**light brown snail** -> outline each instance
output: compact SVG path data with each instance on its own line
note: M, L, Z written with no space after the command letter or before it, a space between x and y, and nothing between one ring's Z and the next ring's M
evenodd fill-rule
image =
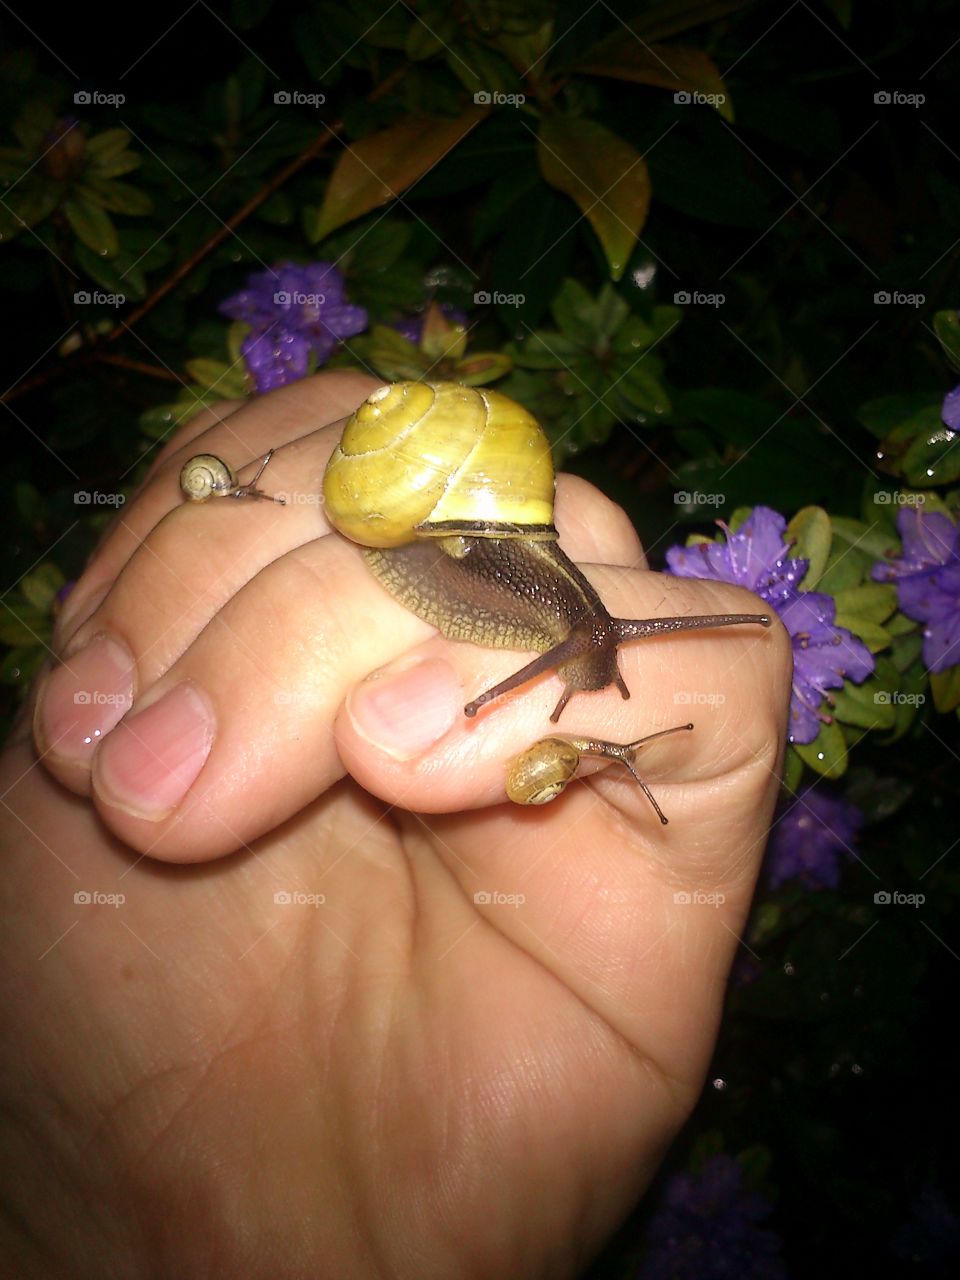
M620 762L629 770L649 800L662 824L666 825L668 821L645 781L639 775L634 767L636 752L647 743L675 732L694 729L691 722L653 733L628 744L618 744L603 740L557 734L540 739L515 758L508 767L506 789L507 797L519 805L541 805L556 799L574 777L583 756L591 756Z
M274 501L283 505L286 499L269 495L255 487L275 451L271 448L262 460L256 474L249 483L241 485L236 475L226 462L213 454L199 454L188 459L180 470L179 483L181 491L189 501L203 502L213 497L256 498Z

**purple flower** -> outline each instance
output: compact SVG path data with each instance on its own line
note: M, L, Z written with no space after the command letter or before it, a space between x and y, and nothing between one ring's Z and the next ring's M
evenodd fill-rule
M853 856L851 847L856 841L865 819L857 806L828 792L821 785L813 784L789 800L786 810L775 825L766 856L766 866L771 888L777 889L787 880L798 878L810 889L835 888L839 881L841 856Z
M245 288L223 301L220 306L221 313L250 325L251 329L241 347L247 366L259 391L265 392L302 378L307 373L311 355L319 366L328 360L338 342L363 331L368 323L367 312L346 299L342 275L332 263L320 262L301 265L285 261L274 269L250 275Z
M897 516L897 524L902 542L902 556L874 566L873 577L880 582L896 581L899 605L904 614L924 623L923 658L929 670L937 674L960 662L960 529L945 515L935 512L926 514L914 507L904 507Z
M724 527L727 541L672 548L666 554L669 571L679 576L732 582L752 590L776 610L793 640L794 667L789 740L801 745L815 740L821 723L830 719L819 710L827 690L841 687L845 677L858 684L874 671L874 660L864 643L846 629L835 624L836 605L831 595L798 590L808 567L808 560L789 557L790 543L785 539L786 519L769 507L757 506L735 534Z
M418 346L422 337L426 315L425 311L416 315L404 317L394 322L391 327L412 343ZM450 322L456 325L467 326L468 320L466 312L448 303L440 303L440 309L445 318Z
M942 406L941 415L943 421L952 431L960 431L960 387L959 385L945 395Z
M741 1165L732 1156L719 1154L709 1158L698 1175L682 1173L670 1178L647 1232L647 1251L635 1280L785 1280L786 1274L780 1255L781 1242L775 1232L756 1225L770 1215L771 1205L762 1195L744 1188Z

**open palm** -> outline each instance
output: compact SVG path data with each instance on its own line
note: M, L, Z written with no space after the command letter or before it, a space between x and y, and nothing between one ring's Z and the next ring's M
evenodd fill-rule
M546 809L519 810L503 801L504 762L547 729L559 682L549 676L468 723L462 702L518 666L518 656L447 642L389 598L301 493L315 492L340 419L373 385L352 375L326 375L234 410L195 419L165 452L76 587L60 625L61 663L40 691L36 728L40 765L24 732L3 759L3 937L7 1034L1 1051L9 1168L0 1187L11 1252L24 1275L505 1277L574 1274L637 1198L698 1094L773 805L789 692L789 648L782 630L700 633L627 645L620 660L632 700L611 691L574 698L560 727L623 742L691 718L696 729L652 743L638 758L671 822L663 829L636 784L617 765L592 773ZM557 497L561 540L618 616L744 611L755 603L740 589L650 574L623 514L583 482L564 479ZM180 504L175 478L184 458L202 449L243 463L278 445L262 486L289 495L288 505L225 501L197 509ZM79 655L106 633L133 659L133 709L97 736L90 703L71 698L99 667ZM199 767L172 717L184 686L212 717ZM190 773L183 800L168 800Z

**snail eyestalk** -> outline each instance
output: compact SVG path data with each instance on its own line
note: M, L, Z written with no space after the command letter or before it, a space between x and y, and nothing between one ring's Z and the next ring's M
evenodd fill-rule
M281 505L285 505L285 497L270 495L256 487L276 449L271 448L263 458L256 473L249 483L239 486L230 496L238 498L249 497L272 501Z
M536 676L557 667L566 687L549 719L556 724L568 701L576 692L600 689L615 683L625 701L630 694L617 667L616 657L619 645L624 641L683 631L755 623L768 628L771 624L770 614L695 615L646 619L621 619L606 617L598 612L573 626L565 639L498 684L485 691L464 707L466 717L473 717L482 706L513 690Z
M213 497L257 498L276 502L283 506L286 499L266 494L256 486L275 450L271 448L262 460L256 474L250 482L241 485L231 467L219 457L209 454L196 455L187 460L180 472L179 482L181 491L188 500L194 502L204 502Z
M507 797L517 804L545 804L557 798L573 778L583 756L592 756L622 763L635 779L652 806L662 825L667 825L668 821L647 784L640 776L634 766L636 754L641 747L655 740L680 731L690 731L694 727L691 722L647 735L631 743L621 744L602 740L564 735L556 735L539 740L520 755L509 766L506 787Z

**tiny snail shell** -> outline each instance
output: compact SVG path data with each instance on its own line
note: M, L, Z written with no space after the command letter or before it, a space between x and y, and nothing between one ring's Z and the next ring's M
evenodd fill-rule
M214 496L226 496L236 492L238 486L236 477L231 469L222 459L210 454L201 454L188 459L181 470L179 480L180 489L187 499L194 502L203 502Z
M554 800L573 778L580 763L581 753L571 742L555 737L547 737L537 741L513 760L506 781L506 792L510 800L518 804L540 805Z

